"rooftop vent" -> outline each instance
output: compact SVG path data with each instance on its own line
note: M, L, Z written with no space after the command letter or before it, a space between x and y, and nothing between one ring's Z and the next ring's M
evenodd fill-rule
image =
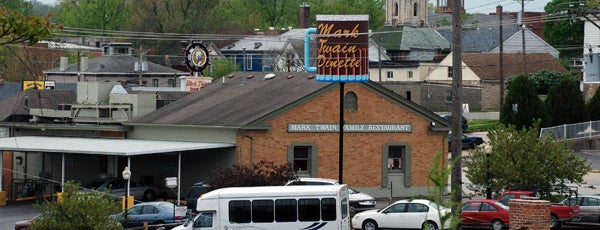
M268 73L270 74L266 74L264 77L265 80L271 79L275 77L276 75L272 73Z

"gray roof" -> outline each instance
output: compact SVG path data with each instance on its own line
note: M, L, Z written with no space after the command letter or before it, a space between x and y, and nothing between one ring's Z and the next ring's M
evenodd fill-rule
M489 52L499 46L499 15L472 14L472 18L469 18L463 27L462 38L462 50L468 52ZM520 31L520 29L515 21L515 19L510 16L505 14L503 17L503 41L505 41L516 33ZM444 38L451 42L452 42L452 27L441 27L436 29ZM430 23L435 24L435 22L444 18L449 21L453 20L451 15L443 14L437 14L431 18Z
M21 83L13 82L5 82L1 85L0 86L0 102L16 94L21 91L22 87Z
M0 102L0 121L7 121L7 119L12 116L29 116L29 108L52 109L58 109L59 104L72 104L76 102L76 92L72 90L44 90L28 89L28 90L20 92Z
M151 113L146 115L134 118L126 123L132 124L181 125L234 128L266 128L264 122L275 116L310 100L328 91L338 89L339 84L331 83L317 82L312 73L289 72L281 72L275 73L276 77L269 79L262 78L269 73L261 72L246 73L242 72L235 72L225 77L225 83L220 79L214 81L199 91L189 95ZM440 117L427 109L408 100L388 89L374 82L354 83L360 84L410 110L432 121L442 122ZM244 85L244 75L248 76Z
M116 75L120 74L125 75L134 75L139 73L138 71L134 71L135 63L139 62L139 58L128 55L112 55L110 56L102 56L90 59L88 62L88 68L81 71L82 74L93 75ZM144 72L144 75L172 75L176 74L180 76L189 75L189 73L170 68L162 65L147 61L148 65L148 70ZM68 65L64 71L60 71L60 67L42 71L46 74L69 75L78 74L78 63Z

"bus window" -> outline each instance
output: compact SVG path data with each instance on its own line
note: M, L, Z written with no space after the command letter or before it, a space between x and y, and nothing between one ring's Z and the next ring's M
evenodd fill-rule
M275 201L275 218L277 222L296 222L297 220L297 201L294 199L279 199Z
M252 222L258 222L256 223L265 222L273 222L274 220L274 204L273 200L253 200L252 203Z
M321 210L322 220L325 221L332 221L336 220L336 200L333 198L323 198L321 201Z
M299 199L298 202L298 219L301 221L319 221L320 219L320 203L319 199Z
M194 228L201 227L212 227L213 225L213 213L211 212L206 212L202 213L199 213L194 222L193 226Z
M251 219L251 202L248 200L234 200L229 202L229 221L232 223L250 223Z

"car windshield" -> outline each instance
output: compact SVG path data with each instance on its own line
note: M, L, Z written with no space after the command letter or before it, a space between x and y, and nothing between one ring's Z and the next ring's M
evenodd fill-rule
M350 188L348 188L349 194L358 194L359 192Z
M501 207L507 210L509 210L509 206L507 206L499 202L495 202L496 205Z

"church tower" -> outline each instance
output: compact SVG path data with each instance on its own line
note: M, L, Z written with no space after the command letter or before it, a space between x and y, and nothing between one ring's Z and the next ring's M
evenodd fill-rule
M420 27L427 25L428 11L428 0L387 0L386 5L386 19L385 26L394 26L404 25Z

